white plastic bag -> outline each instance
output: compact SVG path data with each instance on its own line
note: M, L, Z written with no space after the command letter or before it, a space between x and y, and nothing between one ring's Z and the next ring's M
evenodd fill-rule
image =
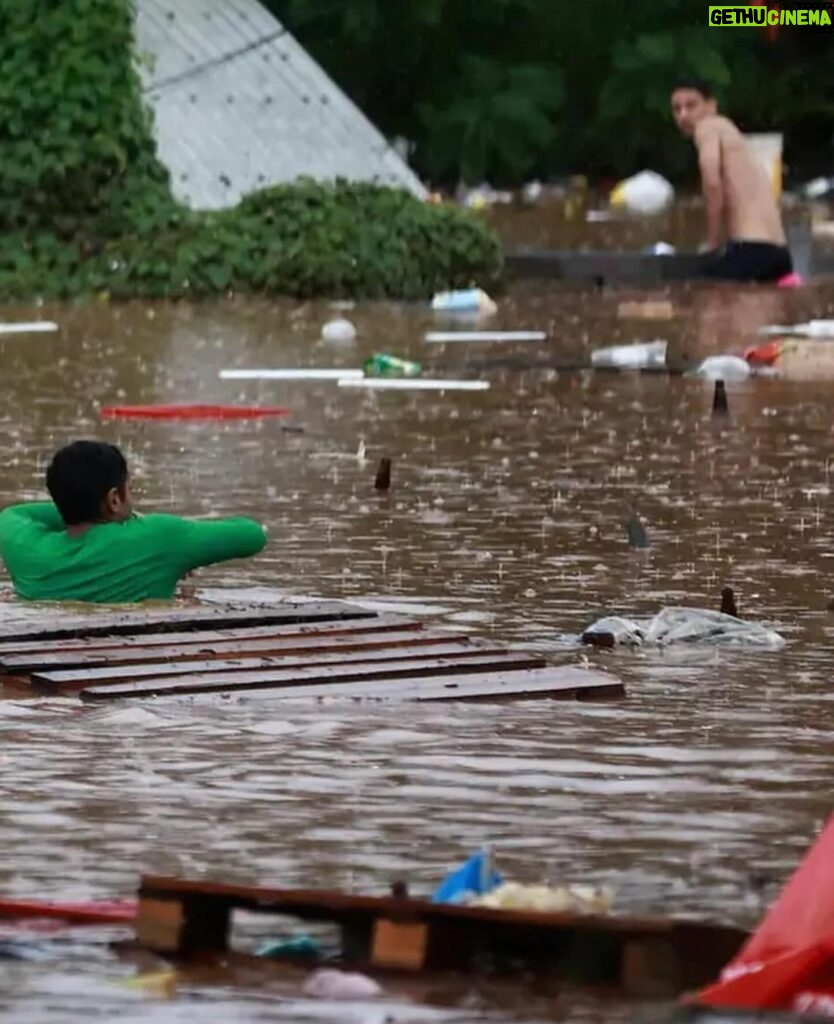
M623 206L629 213L648 216L656 215L664 211L674 200L674 189L670 182L656 172L645 170L619 183L611 193L610 200L612 206Z
M681 643L756 647L771 650L781 649L787 643L781 635L759 624L742 620L732 616L706 609L675 607L663 609L652 618L629 619L617 617L602 618L587 629L583 635L584 642L592 642L589 638L599 634L612 636L616 645L639 646L664 646Z

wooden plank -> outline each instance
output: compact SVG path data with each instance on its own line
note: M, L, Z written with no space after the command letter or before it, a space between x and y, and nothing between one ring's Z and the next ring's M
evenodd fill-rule
M405 674L382 679L365 670L359 680L345 679L321 683L291 682L246 691L260 698L272 700L296 700L339 699L381 701L391 700L430 701L495 701L524 698L552 698L566 700L621 699L625 694L625 687L615 677L579 669L550 667L529 670L508 668L500 671L479 670L472 675L472 661L457 666L457 672L451 680L448 674L434 675ZM193 694L192 688L157 688L151 693L140 693L122 685L84 689L80 696L85 700L115 699L127 696L179 696ZM208 691L198 690L197 693L235 692L219 686ZM413 662L402 667L407 671Z
M10 674L23 674L42 671L159 661L218 658L256 653L282 652L286 647L304 647L322 644L329 638L344 638L347 645L352 639L382 637L394 632L408 631L420 636L423 629L422 623L387 614L376 619L304 625L271 626L249 631L236 630L234 639L216 641L211 638L220 634L195 632L187 641L165 644L164 635L153 635L151 645L121 644L118 639L111 642L117 646L70 649L65 651L58 646L52 651L0 655L0 670Z
M427 633L416 638L411 633L391 634L383 640L377 639L369 644L338 649L312 646L281 655L221 660L123 665L89 669L35 673L31 679L32 686L48 689L65 688L79 688L87 684L119 683L146 678L277 668L283 669L302 668L315 665L363 663L380 661L421 660L428 657L463 658L490 656L502 657L508 649L452 635Z
M152 899L178 901L217 900L235 908L260 913L294 916L303 920L339 922L358 914L377 920L410 921L472 921L484 926L519 925L541 931L574 927L597 932L614 932L625 936L665 938L684 928L690 928L700 940L716 934L728 936L741 943L749 936L743 930L697 920L651 916L587 915L568 912L540 912L432 902L425 899L359 895L327 890L288 889L189 880L158 876L142 876L138 900Z
M742 930L708 922L660 917L587 916L569 913L545 913L432 903L422 899L358 896L326 891L270 889L151 877L143 877L139 895L140 940L156 951L174 955L222 948L228 937L228 922L233 908L339 925L344 936L343 953L359 963L399 969L480 970L486 961L491 970L533 968L562 979L574 979L608 987L622 984L645 993L699 986L714 977L748 938ZM659 955L658 961L648 962L653 951Z
M208 673L193 677L183 675L166 678L156 678L130 684L85 688L81 696L88 700L182 694L233 692L310 684L334 684L370 680L387 680L488 672L541 667L545 663L537 656L505 652L498 656L476 657L464 660L426 658L407 662L358 662L344 666L326 666L294 669L220 673Z
M397 680L395 684L388 682L362 682L338 684L317 684L260 691L255 695L268 700L341 699L376 701L403 700L418 702L494 702L509 699L607 700L624 698L626 692L623 684L613 676L567 667L548 666L539 669L486 672L473 677L425 677Z
M39 622L0 622L0 639L5 641L123 635L135 635L180 630L198 629L210 624L212 628L271 625L353 619L373 619L377 613L349 605L335 602L293 604L287 602L275 606L244 609L202 606L189 609L172 608L161 610L144 610L140 612L102 613L98 612L83 616L56 619L52 625L45 625Z

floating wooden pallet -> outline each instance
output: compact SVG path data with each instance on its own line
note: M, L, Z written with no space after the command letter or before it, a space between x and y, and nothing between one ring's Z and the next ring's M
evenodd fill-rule
M436 904L421 899L357 896L335 892L263 888L147 876L141 881L137 919L138 943L160 954L178 957L204 953L225 953L229 949L232 911L239 910L335 924L341 929L343 961L368 969L425 970L531 969L579 982L621 986L630 992L644 994L675 994L708 982L736 953L748 936L739 929L693 920L543 913Z
M159 627L155 614L151 625L144 618L94 616L71 633L66 622L34 641L28 628L20 639L0 641L0 669L5 690L44 693L79 693L85 701L245 692L257 692L275 699L310 699L331 696L367 700L402 699L425 701L504 698L528 695L586 699L623 696L623 685L614 678L580 669L549 667L540 656L513 652L495 643L445 631L427 629L421 623L398 615L381 615L346 605L306 604L270 610L262 616L253 611L210 609L211 616L180 615ZM109 625L122 631L115 635L102 632Z

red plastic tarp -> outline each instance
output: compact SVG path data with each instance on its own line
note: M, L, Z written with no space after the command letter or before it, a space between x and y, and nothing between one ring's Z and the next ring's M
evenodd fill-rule
M79 924L131 923L136 918L136 902L131 900L119 901L61 902L29 900L0 899L0 918L9 919L49 918Z
M200 404L180 404L178 405L139 405L104 407L100 411L102 418L194 419L247 419L271 417L286 417L291 413L288 408L280 407L258 406L254 407Z
M798 1009L800 1005L820 1005L834 996L834 818L830 818L826 827L786 885L778 900L741 952L723 971L720 980L686 1000L701 1005L714 1007L783 1010Z

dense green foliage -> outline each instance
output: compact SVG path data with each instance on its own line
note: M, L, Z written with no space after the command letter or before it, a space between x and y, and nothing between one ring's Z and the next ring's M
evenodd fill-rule
M691 150L677 135L669 117L669 86L679 75L696 74L713 80L725 109L746 130L784 130L788 135L788 151L798 173L832 173L831 153L834 142L834 34L813 29L782 28L774 38L763 29L710 29L705 0L666 0L662 3L613 0L412 0L264 0L385 133L405 137L415 143L414 161L419 171L437 181L474 183L487 176L497 184L575 172L617 176L648 166L676 175L693 166Z
M129 0L0 0L0 293L0 298L55 298L102 292L116 297L210 295L230 289L299 295L425 297L438 288L492 283L501 265L497 242L479 219L460 210L425 205L404 192L371 186L301 182L252 195L234 210L197 214L174 200L167 173L156 157L151 127L133 60L132 18Z

